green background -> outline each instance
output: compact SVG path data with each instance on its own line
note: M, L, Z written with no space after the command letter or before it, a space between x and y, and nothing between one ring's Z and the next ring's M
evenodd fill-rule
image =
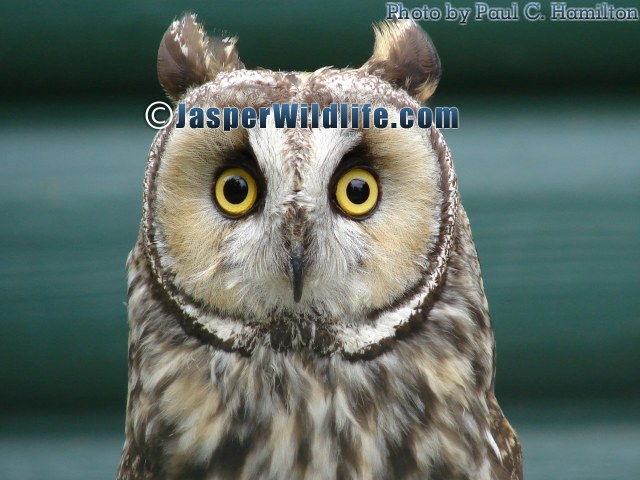
M385 15L383 2L295 2L201 1L96 3L83 1L23 2L0 2L0 286L0 479L113 478L122 440L126 394L126 257L136 238L141 212L142 178L148 149L154 133L143 120L144 109L152 101L165 99L155 73L157 45L169 22L183 11L195 11L210 31L217 27L240 35L240 54L248 68L313 69L326 65L359 66L369 57L373 43L371 24ZM444 74L431 106L454 105L460 109L460 129L444 131L456 164L463 201L470 217L481 262L498 345L498 396L523 439L527 479L638 479L640 473L640 22L471 22L464 27L451 22L422 22L440 53ZM640 6L639 2L615 1L616 6ZM473 4L453 1L454 7Z

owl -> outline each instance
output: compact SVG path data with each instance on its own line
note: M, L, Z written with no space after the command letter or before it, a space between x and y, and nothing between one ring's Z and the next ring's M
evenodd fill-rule
M451 154L438 128L326 128L297 124L279 129L269 116L262 125L243 128L177 128L176 118L156 135L150 150L144 182L143 213L139 237L128 258L129 371L125 442L117 480L342 479L521 480L521 445L494 397L495 342L479 264L467 217L460 200ZM240 61L234 37L208 37L193 14L171 23L160 44L157 63L159 81L171 100L188 108L272 108L274 104L367 104L386 108L392 121L405 106L416 111L433 94L440 76L441 62L429 38L413 20L389 20L376 25L373 55L359 68L324 68L311 72L250 70Z

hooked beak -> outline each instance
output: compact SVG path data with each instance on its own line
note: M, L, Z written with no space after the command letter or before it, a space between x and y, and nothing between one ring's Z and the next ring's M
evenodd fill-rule
M304 254L304 248L302 244L299 240L292 240L290 248L290 264L289 275L292 287L294 300L297 304L300 300L302 295L304 283L304 271L305 267Z

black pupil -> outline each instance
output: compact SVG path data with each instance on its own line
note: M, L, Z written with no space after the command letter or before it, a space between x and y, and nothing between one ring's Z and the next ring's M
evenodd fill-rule
M223 188L223 192L226 200L232 204L239 204L243 202L246 198L248 194L248 185L246 181L243 177L237 175L229 178L225 181Z
M357 204L362 204L369 198L370 192L369 186L365 180L358 178L353 178L349 183L347 187L346 192L347 196L352 203Z

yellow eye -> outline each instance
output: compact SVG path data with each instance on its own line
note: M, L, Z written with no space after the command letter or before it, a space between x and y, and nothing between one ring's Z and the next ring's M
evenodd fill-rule
M345 173L338 181L336 186L335 197L338 206L347 214L354 217L361 217L366 215L372 211L376 205L379 194L377 180L371 172L362 168L353 168Z
M214 194L216 202L222 211L227 214L233 216L239 216L245 214L255 205L258 195L258 189L256 181L250 173L241 168L230 168L222 172L219 176L214 187Z

